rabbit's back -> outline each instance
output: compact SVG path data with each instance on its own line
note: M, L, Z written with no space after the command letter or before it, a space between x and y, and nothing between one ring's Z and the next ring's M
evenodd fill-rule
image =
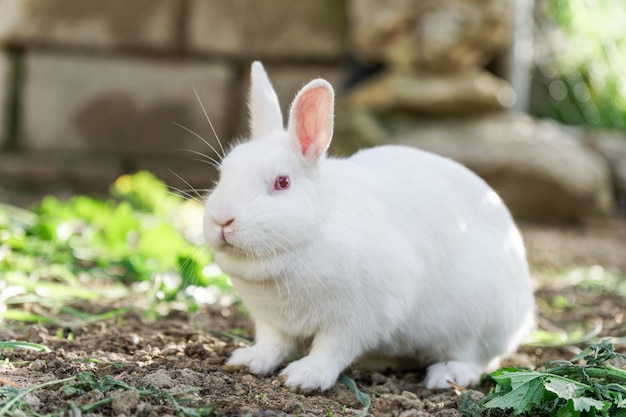
M419 329L411 324L399 331L395 346L385 346L384 349L414 349L417 345L425 358L429 353L436 357L438 351L454 352L456 343L467 350L467 340L473 339L484 345L472 360L485 361L491 357L509 352L532 324L534 302L522 238L507 208L497 194L478 176L454 161L426 152L402 146L384 146L361 151L348 160L368 170L367 180L378 182L369 188L385 206L398 229L407 236L412 245L417 262L422 266L430 285L422 287L415 313L421 316ZM400 356L411 352L398 351Z
M359 185L375 195L389 209L389 215L400 229L404 230L416 245L424 244L424 237L430 237L428 245L443 243L447 251L452 250L456 243L460 244L465 240L471 241L475 247L480 243L481 238L491 236L493 240L499 240L511 234L511 227L517 231L510 213L496 192L487 185L482 179L465 167L449 159L427 152L403 146L384 146L360 151L347 160L364 168L368 174ZM519 255L524 256L521 239L519 245Z

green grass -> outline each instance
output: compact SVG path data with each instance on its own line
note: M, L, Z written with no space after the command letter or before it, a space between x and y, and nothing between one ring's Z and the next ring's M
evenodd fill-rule
M232 294L230 280L212 265L212 255L204 245L187 241L185 228L201 229L201 204L168 193L166 185L145 171L132 175L122 176L113 184L108 198L101 199L78 195L64 201L46 196L39 204L28 210L0 203L0 322L4 325L18 326L27 323L46 324L58 328L57 337L71 340L74 335L66 330L109 319L121 320L124 314L138 307L126 306L102 312L84 311L76 305L84 306L93 301L142 294L148 299L144 312L155 316L158 305L176 301L184 301L191 312L207 299L206 294ZM158 404L170 403L178 416L215 416L215 410L209 406L191 405L184 395L191 392L171 393L152 387L132 387L109 376L98 379L87 371L72 377L47 382L23 389L10 385L10 380L0 387L0 417L18 415L39 415L31 410L24 398L32 392L61 383L65 396L76 396L95 390L108 394L106 398L87 404L70 404L47 415L52 417L102 412L122 391L134 391ZM0 359L4 350L27 349L50 352L44 345L19 341L0 342ZM82 358L86 362L101 362L95 358Z
M43 345L34 343L26 342L21 342L11 341L9 342L0 342L0 350L5 349L23 349L34 350L42 352L50 352L49 348Z
M561 315L565 312L577 309L590 312L595 307L574 302L571 298L566 297L562 294L570 293L574 290L589 294L609 294L626 299L626 276L612 272L598 265L563 268L532 268L532 275L538 280L540 288L545 287L557 290L562 288L564 291L546 299L541 297L537 299L538 306L543 315L549 317L556 315ZM525 341L526 345L538 347L561 347L577 345L587 345L600 342L599 336L603 329L599 321L580 322L570 321L568 329L540 329L531 333ZM612 337L611 341L617 345L626 345L626 338Z
M152 386L144 387L133 387L108 375L100 379L90 372L82 372L72 377L50 381L24 389L17 388L8 385L0 387L0 397L4 402L0 412L0 417L18 415L31 416L41 416L32 411L24 400L27 395L41 389L54 385L63 384L63 394L68 397L77 397L92 391L98 391L103 394L109 394L101 399L85 404L70 403L63 409L57 409L47 416L52 417L68 415L82 415L82 413L101 413L107 411L106 407L125 391L132 391L137 393L139 397L145 398L157 404L170 403L179 417L204 416L208 417L216 415L215 409L210 406L195 404L190 405L191 401L183 396L195 391L194 389L186 390L182 392L171 393Z
M50 381L36 385L27 389L21 389L8 385L0 386L0 397L5 401L2 408L0 408L0 417L15 415L14 413L19 410L24 415L26 410L27 412L28 406L23 400L27 395L35 391L52 385L63 384L74 380L77 377L68 378Z
M359 402L363 407L363 408L359 414L357 414L357 417L365 417L369 415L369 408L371 404L371 400L369 395L359 390L355 381L343 373L339 375L339 380L343 383L353 392L354 392Z
M193 228L201 231L201 206L191 200L185 200L169 193L166 185L145 171L132 175L121 176L112 186L110 198L98 199L79 195L63 201L47 196L30 211L0 203L0 274L3 278L0 287L0 318L26 322L62 324L78 324L107 319L121 312L115 311L96 316L68 308L70 302L78 300L112 299L143 291L153 300L153 306L162 301L186 300L190 310L196 309L203 288L212 288L214 293L232 292L229 279L216 268L206 268L212 264L212 255L204 245L192 243L184 237L185 228ZM42 311L50 311L49 315L23 310L24 303L36 303L44 307ZM74 317L70 323L60 321L57 313L66 313ZM187 226L175 227L183 222Z

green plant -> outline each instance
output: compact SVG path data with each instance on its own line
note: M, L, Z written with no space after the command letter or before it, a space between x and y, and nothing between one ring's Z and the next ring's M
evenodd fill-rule
M504 415L571 417L586 416L621 417L626 416L626 371L609 363L612 359L625 357L615 352L612 343L607 339L584 350L569 361L554 361L547 364L544 370L532 371L514 368L505 368L490 374L497 384L494 392L479 402L479 409L486 410L497 409L508 413ZM476 409L467 405L467 395L463 400L465 415L476 415Z
M182 212L198 217L185 222L201 229L201 209L198 203L169 194L166 185L146 172L122 176L111 186L111 198L101 199L78 195L64 201L46 196L32 211L0 204L0 274L5 280L0 303L17 304L27 301L56 302L62 303L75 298L90 299L108 295L107 290L120 295L120 284L127 285L145 281L157 299L167 301L184 298L194 302L193 289L210 286L219 291L230 291L230 283L227 277L215 268L206 268L212 261L211 253L203 246L189 242L177 227ZM42 317L26 317L14 310L6 310L3 317L36 321L47 321ZM100 280L95 290L83 282L94 279Z
M623 23L626 18L626 10L621 0L549 0L546 4L545 14L551 17L558 25L563 36L561 44L557 45L554 57L548 57L539 63L540 77L544 83L535 100L535 111L542 116L550 116L566 123L621 128L626 128L626 80L623 76L626 70L626 27ZM546 42L553 42L554 36L546 37Z
M0 417L14 415L16 414L9 414L16 410L20 411L22 415L28 415L24 413L24 409L29 407L22 401L29 393L51 385L62 384L75 380L75 377L70 377L64 379L48 381L44 383L33 386L27 389L22 389L16 388L10 385L5 385L0 387L0 397L3 401L0 410Z
M102 411L102 407L106 406L115 400L117 392L126 391L135 391L140 396L146 398L152 398L158 403L169 402L180 417L202 416L207 417L216 415L214 407L201 405L191 407L181 405L189 400L180 397L195 390L187 390L183 392L171 393L152 386L135 388L108 375L99 380L92 372L82 372L72 377L47 382L25 389L21 389L10 386L0 387L0 400L4 401L3 406L0 410L0 417L7 415L13 415L36 416L40 415L32 410L23 400L29 393L52 385L63 384L63 394L69 397L76 397L95 390L104 393L112 393L104 398L87 404L70 404L67 410L56 410L54 416L79 415L96 411Z
M358 400L363 407L362 411L356 417L364 417L369 415L369 408L371 404L371 400L369 395L359 390L355 381L347 376L345 373L341 373L339 377L339 381L343 383L353 392L354 392Z

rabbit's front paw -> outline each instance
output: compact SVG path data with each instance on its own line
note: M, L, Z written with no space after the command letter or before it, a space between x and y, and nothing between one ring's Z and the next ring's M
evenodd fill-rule
M425 382L426 387L430 389L437 388L451 388L450 381L460 386L465 387L477 383L482 373L482 368L478 365L473 363L456 361L448 361L434 364L428 367Z
M273 351L261 348L255 345L255 346L236 349L231 355L225 366L235 367L238 366L247 366L250 372L259 375L266 375L272 372L280 365L283 360L283 356Z
M305 357L290 364L279 374L286 379L285 385L292 388L298 388L306 390L313 390L318 389L323 391L333 387L338 377L341 370L335 369L329 361L322 361L316 358Z

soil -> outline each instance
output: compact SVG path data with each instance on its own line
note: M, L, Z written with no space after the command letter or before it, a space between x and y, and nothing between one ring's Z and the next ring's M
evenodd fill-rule
M26 340L43 344L52 350L48 353L18 349L1 351L0 377L3 381L26 387L73 376L89 370L100 380L108 375L135 388L152 386L174 395L184 407L212 406L219 416L251 415L256 416L329 416L357 415L364 409L353 392L342 382L327 392L297 392L286 389L276 375L263 378L252 375L243 370L226 369L223 365L233 349L243 345L240 341L214 332L238 333L251 338L249 319L235 308L212 306L192 315L174 308L158 319L147 319L138 308L114 319L63 329L48 325L27 325L6 321L0 329L0 340ZM626 275L626 220L613 219L575 226L522 225L536 281L540 326L552 331L556 329L589 331L596 328L600 336L623 336L626 329L624 322L625 299L616 292L574 282L554 281L549 271L561 268L598 265L593 269ZM372 402L369 412L375 416L460 416L457 406L458 390L426 390L423 385L423 372L370 372L348 369L345 373L356 381L361 391L370 394ZM44 415L61 409L72 410L73 404L90 404L110 397L114 399L82 415L149 416L181 415L181 411L164 395L140 395L138 391L117 389L102 393L96 390L81 394L67 395L60 383L37 389L23 399L30 408ZM533 367L554 359L569 359L585 344L562 347L540 347L524 346L507 361L508 365ZM119 300L104 300L73 306L95 314L122 306L138 306L146 300L133 297ZM487 381L477 388L477 396L491 388ZM68 411L63 415L80 415ZM22 308L37 309L24 304Z

